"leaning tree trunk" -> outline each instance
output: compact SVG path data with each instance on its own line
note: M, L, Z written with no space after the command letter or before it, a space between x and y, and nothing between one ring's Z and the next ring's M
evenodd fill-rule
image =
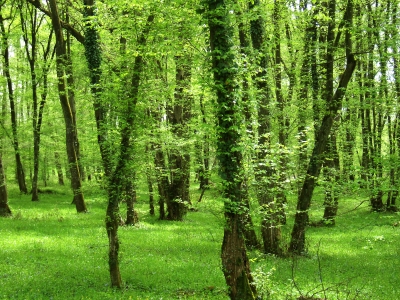
M81 179L78 159L76 155L76 150L75 146L78 142L76 134L75 121L75 116L71 110L71 104L68 98L68 89L65 77L65 64L67 57L67 53L57 7L56 0L50 0L49 3L51 8L52 18L52 22L56 38L56 59L58 83L59 97L64 117L66 133L66 145L69 167L71 174L71 185L73 192L73 201L75 204L77 212L86 212L87 210L82 190Z
M348 84L351 78L356 65L356 62L353 55L347 56L347 66L341 77L338 87L328 106L328 108L317 133L315 144L311 157L302 189L298 198L297 209L295 217L295 222L292 230L289 251L296 254L301 254L305 252L305 231L308 220L308 210L310 206L312 196L317 178L318 178L322 165L322 156L325 150L328 139L337 111L339 111L341 107L343 98Z
M9 50L8 41L8 32L6 32L5 28L3 15L0 12L0 26L2 37L2 53L4 66L3 67L3 71L6 78L8 90L8 95L10 107L11 120L12 132L12 142L14 149L15 154L17 178L20 192L25 194L28 193L25 180L25 175L21 159L19 144L17 128L17 115L15 106L14 95L14 90L10 72Z
M223 180L223 194L225 198L225 216L226 222L221 252L222 266L226 282L229 287L229 294L231 299L256 299L256 291L250 271L250 266L246 251L243 235L243 227L241 214L243 204L241 187L242 183L241 173L242 167L242 154L237 146L240 141L240 134L238 130L241 122L236 91L238 87L235 82L237 74L232 44L233 31L227 17L228 13L224 0L208 0L208 19L210 35L210 45L212 53L212 60L215 86L217 95L217 155L219 162L220 174Z

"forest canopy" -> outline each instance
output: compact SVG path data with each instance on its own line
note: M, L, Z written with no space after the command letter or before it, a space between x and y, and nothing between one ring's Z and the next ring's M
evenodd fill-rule
M120 235L156 224L173 224L184 233L189 219L194 218L201 228L208 231L218 250L216 267L223 277L221 293L215 293L215 287L203 289L200 298L211 296L234 299L284 299L290 296L274 285L271 273L278 258L285 262L290 275L293 299L327 299L333 297L351 299L362 298L362 293L340 283L329 289L320 275L318 291L303 290L295 277L296 261L315 257L321 274L323 237L316 243L315 236L330 236L330 231L342 235L344 224L363 224L363 219L376 218L371 222L394 229L399 225L397 199L400 187L400 75L398 67L400 56L400 3L396 0L367 1L359 0L298 0L106 1L84 0L0 0L0 102L0 215L6 229L24 217L26 207L38 209L46 202L45 210L52 210L50 199L60 197L75 207L79 220L93 220L90 211L103 211L103 239L107 241L110 287L122 290L127 286L122 275L121 250L125 248ZM391 240L399 233L389 236L384 227L366 244ZM270 273L261 271L260 265L271 266ZM68 216L56 214L60 223ZM207 222L214 224L212 229L205 229ZM4 230L7 240L14 238Z

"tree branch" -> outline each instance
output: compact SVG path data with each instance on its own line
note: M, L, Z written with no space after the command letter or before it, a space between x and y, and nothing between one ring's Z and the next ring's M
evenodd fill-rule
M70 24L60 20L61 26L61 27L65 29L78 41L82 44L84 43L84 36ZM26 0L27 2L31 4L46 15L51 18L52 18L52 15L50 11L43 7L40 1L38 0Z

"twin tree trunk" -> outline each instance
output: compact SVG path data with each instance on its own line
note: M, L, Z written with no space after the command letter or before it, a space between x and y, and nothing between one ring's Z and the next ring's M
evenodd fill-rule
M250 271L250 265L247 256L243 232L242 216L243 212L242 189L242 154L237 146L240 142L240 135L239 131L241 120L239 112L238 99L236 91L238 87L235 81L238 74L235 65L235 55L232 51L233 47L232 40L233 34L231 25L227 17L228 12L224 0L208 0L208 19L210 34L210 43L215 86L217 97L217 155L219 162L219 172L223 182L223 195L225 199L225 217L226 221L221 255L223 272L229 289L230 299L256 299L256 291Z
M71 185L73 192L73 201L75 204L77 212L85 212L87 211L82 190L81 179L81 174L80 174L77 150L79 144L77 136L74 106L75 105L68 96L68 90L65 72L67 61L67 53L63 33L60 22L56 1L54 0L50 0L49 3L51 8L52 22L56 38L56 57L59 97L63 112L66 129L66 144L69 167L71 175Z

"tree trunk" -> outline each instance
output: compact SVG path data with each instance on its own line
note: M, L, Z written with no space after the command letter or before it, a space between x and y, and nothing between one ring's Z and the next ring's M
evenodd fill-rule
M3 15L0 12L0 26L2 37L2 53L4 66L3 71L6 78L8 90L8 95L10 107L11 120L12 132L12 142L15 154L16 166L16 174L20 192L25 194L28 193L25 180L25 175L21 159L18 137L17 128L17 115L15 106L13 85L11 76L10 71L9 52L8 39L8 32L6 32L5 28Z
M333 129L328 142L327 146L326 155L324 163L324 167L326 182L325 190L324 211L323 219L326 225L335 225L335 218L337 214L339 197L339 193L340 169L339 155L337 150L335 129Z
M2 158L2 149L0 149L0 217L4 217L11 216L12 214L10 207L9 209L8 200L8 196L6 184L5 176Z
M241 222L243 223L243 225L245 244L248 249L256 249L261 247L256 234L254 224L252 218L250 209L249 192L249 186L248 182L252 180L248 177L248 171L245 171L244 174L245 175L243 187L244 199L244 211ZM250 89L249 85L248 74L245 73L242 77L242 100L244 108L243 110L246 122L246 127L248 135L248 139L252 142L255 135L253 129L253 119L251 111L250 94ZM238 31L239 29L240 52L243 57L249 56L250 52L250 41L244 24L242 19L242 15L240 11L237 16L239 20ZM249 158L253 160L253 157Z
M258 109L258 146L260 150L258 155L255 169L257 185L257 197L262 213L261 233L263 238L264 252L279 255L283 254L280 244L280 228L282 219L280 218L281 214L277 213L281 205L277 203L282 199L275 199L273 192L277 185L275 181L272 177L276 171L267 161L267 155L270 154L271 142L269 136L271 132L270 107L271 92L267 84L268 80L267 76L268 62L267 51L266 46L265 21L260 13L258 17L250 22L252 44L258 55L258 65L260 70L255 76L255 86L257 91ZM255 0L253 3L249 3L250 10L257 10L260 6L260 0ZM271 211L272 207L275 211Z
M105 175L108 179L111 175L112 169L112 162L111 158L112 150L110 146L107 142L108 138L107 129L107 106L102 103L101 95L102 91L100 84L100 80L102 72L101 69L101 64L102 58L99 37L97 30L97 25L92 23L96 20L95 13L94 0L83 0L84 7L85 27L85 40L84 38L85 55L90 73L91 92L95 101L93 102L97 132L97 139Z
M44 64L42 68L43 86L40 103L38 100L38 90L37 90L39 83L37 80L36 68L37 52L37 34L41 26L43 19L38 18L37 11L35 8L30 7L33 11L29 13L31 26L29 34L28 29L28 23L24 16L22 9L20 5L20 12L21 24L26 53L30 68L32 87L32 101L33 113L32 118L33 140L33 160L32 195L32 201L39 201L38 186L39 172L40 150L41 126L42 124L44 108L46 101L48 90L48 81L49 65L48 60L54 58L54 53L52 43L53 29L51 29L48 38L46 47L43 47L43 62ZM32 39L28 39L30 35Z
M356 65L356 62L353 55L350 55L347 59L347 66L341 77L338 87L328 106L328 108L317 133L317 137L309 164L307 172L300 195L299 196L297 206L297 211L295 217L295 222L292 230L289 251L296 254L302 254L306 251L305 244L305 231L308 220L308 210L310 206L312 196L317 178L318 178L322 165L323 157L328 139L336 114L340 110L343 98L348 84L351 78Z
M59 97L63 112L66 130L66 145L69 167L71 174L71 185L73 192L73 201L75 204L77 212L87 212L87 210L82 190L78 158L76 152L76 146L78 142L76 134L75 120L76 118L71 109L74 105L68 98L68 89L65 77L65 62L67 58L67 53L62 30L60 23L56 0L50 0L49 2L52 14L52 22L56 37L56 57Z
M182 146L174 145L169 156L169 161L171 177L169 188L169 196L167 199L167 219L181 221L186 213L187 207L191 202L189 190L190 176L190 156L188 146ZM176 140L182 144L183 139L187 138L188 132L188 123L191 117L192 96L188 93L191 83L191 58L187 55L185 56L175 56L176 72L176 86L174 96L174 104L172 110L169 110L168 115L172 132Z
M227 13L224 0L209 0L208 5L208 19L210 35L210 45L212 53L212 59L214 79L217 96L217 124L218 128L217 145L217 156L219 161L220 175L223 181L223 194L225 199L225 214L226 222L221 252L223 270L226 282L229 287L229 294L231 299L243 300L256 298L256 291L250 271L243 235L241 212L243 208L242 187L242 179L240 174L242 170L242 155L237 146L240 141L239 129L241 121L239 115L236 90L238 87L234 80L237 75L234 57L232 41L233 34L231 25L227 17Z
M128 180L125 185L125 191L124 193L125 199L127 206L127 217L125 223L125 225L134 225L139 222L138 214L137 213L134 208L134 206L136 202L136 190L134 185L132 181L133 181L135 177L133 175L133 178Z
M156 170L156 174L158 190L159 198L159 220L166 220L165 207L165 203L167 203L169 196L169 182L168 177L165 173L166 171L165 163L164 154L161 148L161 145L155 145L155 153L154 162Z
M62 166L60 162L60 157L59 152L55 151L54 153L55 159L55 163L57 174L58 180L58 184L63 186L64 184L64 179L63 175Z
M148 161L148 164L146 168L146 176L148 189L149 195L149 211L150 215L154 216L155 215L154 198L153 179L152 169L151 169L150 165L150 161ZM146 154L147 152L149 159L150 157L150 148L152 151L154 147L149 143L149 145L146 145Z

